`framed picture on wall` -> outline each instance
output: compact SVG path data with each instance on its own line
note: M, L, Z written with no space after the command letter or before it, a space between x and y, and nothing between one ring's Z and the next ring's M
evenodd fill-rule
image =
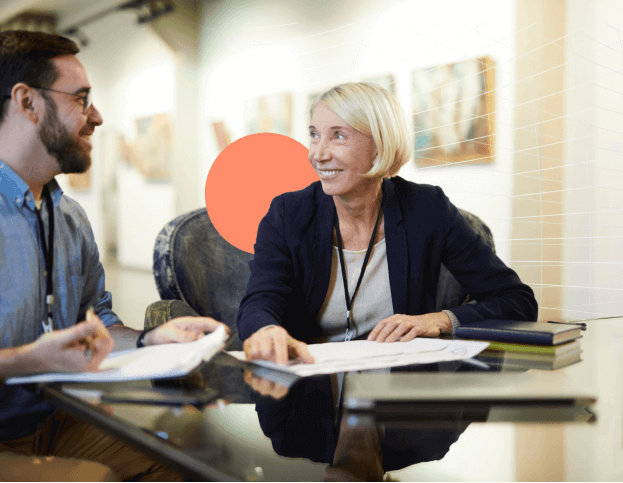
M288 92L257 97L249 100L245 104L245 135L265 132L281 134L288 136L292 136L293 128L293 96Z
M329 88L314 92L308 94L307 101L307 108L305 112L306 118L305 117L306 121L307 122L311 120L311 108L314 104L328 89Z
M148 117L136 119L137 135L136 142L128 143L122 135L119 140L119 149L122 160L133 166L147 179L151 181L170 181L172 177L172 170L174 151L173 125L165 113Z
M216 142L220 153L231 143L231 136L229 131L226 126L224 121L213 121L212 124L213 129Z
M467 164L493 163L494 109L494 63L488 56L474 59L446 65L417 70L412 73L414 146L415 160L418 165Z
M395 77L391 74L382 74L378 75L370 76L364 78L362 82L378 84L388 90L395 95L396 93L396 82Z
M69 182L69 186L77 190L88 191L91 185L90 176L90 169L83 173L70 173L68 176Z

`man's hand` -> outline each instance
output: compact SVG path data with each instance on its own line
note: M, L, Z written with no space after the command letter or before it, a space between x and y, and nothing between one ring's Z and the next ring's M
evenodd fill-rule
M73 327L44 334L34 342L25 346L20 355L22 359L19 365L24 367L24 372L59 371L81 372L88 371L97 371L101 362L112 350L114 341L106 328L97 316L92 315L89 321L79 323Z
M291 359L298 359L304 363L313 363L314 361L305 343L297 340L290 336L284 328L277 326L261 330L256 332L244 342L243 347L247 360L260 359L275 362L279 364L285 364Z
M394 342L400 339L403 342L409 341L417 337L436 337L443 333L452 333L452 324L447 314L443 312L414 316L396 314L379 322L368 336L367 340L381 342Z
M146 345L154 345L167 343L184 342L191 342L200 338L207 332L212 332L220 326L224 327L227 334L231 332L228 326L209 317L180 317L172 319L153 330L149 331L145 336Z

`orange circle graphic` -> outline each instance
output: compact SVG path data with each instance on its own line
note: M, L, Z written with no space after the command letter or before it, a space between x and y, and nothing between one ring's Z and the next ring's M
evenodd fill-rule
M214 226L223 238L236 247L248 253L253 253L259 224L267 212L273 198L283 193L303 189L313 182L318 180L318 176L308 161L308 148L297 141L286 136L272 133L262 133L245 136L226 147L214 162L208 174L205 186L205 200L208 214Z

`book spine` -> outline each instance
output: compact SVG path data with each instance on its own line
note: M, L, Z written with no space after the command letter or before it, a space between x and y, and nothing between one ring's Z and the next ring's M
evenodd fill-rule
M553 341L551 335L534 333L525 333L514 332L516 333L497 331L483 331L476 329L471 329L466 326L464 327L458 327L456 331L456 336L463 338L504 342L508 342L528 344L551 345Z

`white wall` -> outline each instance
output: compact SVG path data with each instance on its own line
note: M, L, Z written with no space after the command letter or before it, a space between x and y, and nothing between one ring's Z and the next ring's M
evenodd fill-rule
M172 183L148 182L134 170L115 158L114 146L117 133L122 133L130 143L136 138L136 119L166 112L174 121L175 115L175 57L170 48L147 25L137 26L135 14L123 13L109 16L83 28L91 42L78 56L86 69L93 88L94 103L104 117L104 124L96 130L94 138L92 189L87 192L75 192L63 183L67 193L78 200L85 208L93 225L98 245L103 248L105 211L110 208L103 203L102 183L105 173L104 163L119 163L121 169L117 173L117 209L118 261L125 266L151 269L155 237L163 226L174 217L174 193Z
M567 19L569 35L567 85L567 159L565 204L567 208L565 235L568 239L565 245L565 295L564 302L569 318L603 317L623 314L623 280L620 276L620 269L623 262L623 108L623 73L621 66L620 26L615 22L623 17L623 4L616 0L591 1L589 9L586 1L570 0Z
M623 256L623 77L620 28L623 17L623 3L617 0L568 0L567 21L569 36L567 40L567 108L566 145L567 159L565 204L569 213L566 217L565 236L570 238L565 245L564 302L569 318L589 318L623 314L623 279L620 274ZM620 408L623 395L622 334L617 334L615 338L598 340L593 347L583 347L583 351L602 352L602 367L582 367L586 362L573 368L575 378L597 387L600 397L595 410L601 416L593 426L568 427L566 439L566 474L568 479L578 481L620 481L623 474L623 423Z
M343 0L339 2L265 1L213 2L204 11L200 50L201 132L211 133L211 121L218 118L226 121L235 140L244 135L243 121L244 101L259 95L286 91L294 94L294 138L308 145L308 95L328 88L340 82L361 80L370 75L392 73L397 80L397 96L407 112L411 112L411 73L414 69L487 55L496 61L495 164L481 166L418 168L410 162L399 175L414 181L440 185L455 204L482 217L491 228L501 257L508 261L509 250L512 180L514 80L514 1L445 2L369 1ZM218 152L211 135L202 138L200 149L202 178L206 176Z

